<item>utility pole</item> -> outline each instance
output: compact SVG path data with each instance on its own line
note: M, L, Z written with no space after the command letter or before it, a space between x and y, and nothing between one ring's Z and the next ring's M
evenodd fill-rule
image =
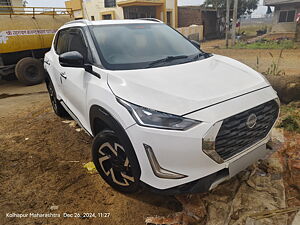
M237 17L238 1L239 0L234 0L233 18L232 29L232 45L234 46L236 43L236 29Z
M231 1L229 0L227 0L226 5L226 27L225 25L226 29L226 35L225 33L226 37L225 37L226 39L226 48L228 48L229 31L230 25L229 27L230 21L230 5Z

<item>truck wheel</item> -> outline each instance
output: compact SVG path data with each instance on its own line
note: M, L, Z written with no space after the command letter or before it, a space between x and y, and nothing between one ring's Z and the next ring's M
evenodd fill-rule
M15 69L15 73L19 81L25 84L26 85L33 85L41 83L44 79L45 77L45 73L42 62L38 59L36 59L31 57L28 57L21 59L16 65Z
M51 79L48 83L47 81L47 87L49 94L50 100L54 111L56 115L63 118L67 118L69 115L68 113L63 107L59 101L56 96L56 93L53 85L51 81Z
M135 166L139 163L133 159L129 157L129 151L131 151L130 147L122 144L114 131L110 130L104 130L95 136L92 147L92 155L93 161L97 170L103 179L111 186L118 191L125 193L133 193L139 191L139 179L134 176L136 171L133 171L133 168L138 168Z

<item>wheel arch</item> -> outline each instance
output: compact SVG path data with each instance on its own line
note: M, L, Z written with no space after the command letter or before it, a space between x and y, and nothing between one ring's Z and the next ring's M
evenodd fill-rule
M90 125L93 137L94 136L95 136L100 132L105 129L111 129L115 131L116 132L121 131L126 133L124 129L120 123L105 109L102 107L98 105L92 105L90 108L89 115Z
M90 108L89 115L90 123L92 134L94 137L100 132L106 129L110 129L114 131L120 140L121 144L128 150L128 157L138 162L136 166L135 171L136 172L135 177L140 177L141 173L139 162L132 144L128 136L126 131L118 121L106 110L102 107L98 105L92 105Z

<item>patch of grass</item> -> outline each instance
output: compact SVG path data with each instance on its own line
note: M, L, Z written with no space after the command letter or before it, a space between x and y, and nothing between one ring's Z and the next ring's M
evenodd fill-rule
M272 64L268 67L267 71L266 71L262 74L269 75L275 75L273 76L285 75L285 72L279 69L280 61L282 57L283 49L281 49L281 51L278 57L277 62L274 58L273 54L270 51L269 53L272 58ZM258 62L258 59L257 60Z
M300 133L300 103L299 101L297 102L293 102L287 105L282 105L281 108L281 113L279 121L277 127L286 129L286 130Z
M273 41L269 41L265 40L266 41L260 41L252 43L243 42L239 42L234 46L232 46L232 48L237 49L291 49L295 47L294 45L294 41L290 40Z
M289 131L293 131L300 132L300 128L298 123L297 123L296 119L291 116L286 116L288 117L284 118L278 126L278 127L283 128Z

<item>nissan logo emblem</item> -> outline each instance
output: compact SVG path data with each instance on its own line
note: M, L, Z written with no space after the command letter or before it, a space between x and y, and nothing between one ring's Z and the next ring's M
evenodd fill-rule
M252 128L256 125L257 119L257 117L253 112L248 118L246 123L247 127L251 129Z

